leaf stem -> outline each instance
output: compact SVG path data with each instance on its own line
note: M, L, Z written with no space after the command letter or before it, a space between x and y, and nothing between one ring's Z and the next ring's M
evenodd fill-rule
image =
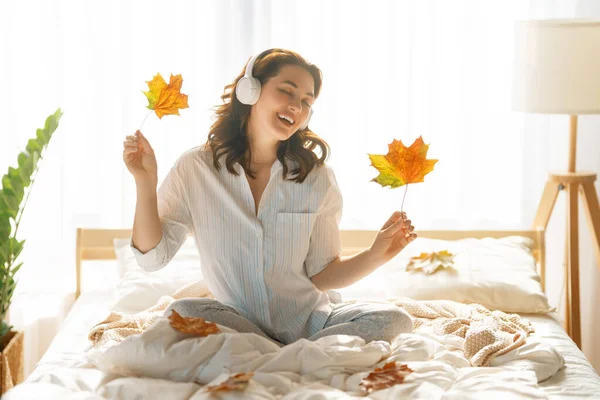
M148 117L153 111L152 109L146 116L143 121L139 129L137 129L141 131L142 127L144 123Z
M408 183L404 186L406 186L405 191L402 202L401 206L401 210L400 210L402 214L404 202L406 195L409 183L408 185Z

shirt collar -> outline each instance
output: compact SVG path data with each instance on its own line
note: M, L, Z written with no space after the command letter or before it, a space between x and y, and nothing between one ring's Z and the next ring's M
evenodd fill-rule
M271 176L275 173L283 169L283 165L279 159L276 159L271 168L270 172ZM236 171L239 173L243 172L243 170L242 165L238 162L234 163ZM290 162L286 162L288 166L288 170L289 168Z

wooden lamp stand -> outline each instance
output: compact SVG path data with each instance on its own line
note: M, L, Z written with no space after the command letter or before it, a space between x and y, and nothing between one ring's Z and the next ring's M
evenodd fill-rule
M569 162L567 173L550 173L534 220L534 228L541 228L546 229L559 191L566 189L567 197L567 215L565 267L566 301L565 330L577 345L581 349L581 334L579 276L578 195L581 194L585 207L588 224L591 232L598 266L600 267L600 207L594 184L597 174L592 172L575 172L576 160L577 116L573 114L570 118Z

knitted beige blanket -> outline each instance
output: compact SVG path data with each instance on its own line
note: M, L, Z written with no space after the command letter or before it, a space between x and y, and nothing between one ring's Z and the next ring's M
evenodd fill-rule
M506 314L500 311L491 311L478 304L464 304L451 301L417 301L409 299L396 299L390 301L406 310L414 320L414 333L429 332L435 335L455 335L465 339L463 349L465 356L473 366L487 366L492 358L506 353L523 345L528 335L535 332L530 322L515 314ZM171 296L162 296L154 306L136 314L126 314L112 311L105 319L94 326L90 331L88 337L95 348L111 341L119 342L131 335L140 334L154 323L157 317L161 316L173 301L183 298L215 298L208 288L200 282L193 282L179 290Z
M398 299L391 302L403 308L412 316L414 325L414 333L429 331L435 335L455 335L465 339L463 349L464 355L470 362L472 366L487 366L492 358L506 353L523 345L528 335L534 332L534 328L530 322L516 314L509 314L499 311L491 311L478 304L464 304L456 302L443 300L431 301L417 301L409 299Z

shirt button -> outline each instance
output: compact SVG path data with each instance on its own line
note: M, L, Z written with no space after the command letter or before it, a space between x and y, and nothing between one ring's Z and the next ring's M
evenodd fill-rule
M262 236L262 232L260 231L256 231L256 232L255 234L257 238L261 238Z

